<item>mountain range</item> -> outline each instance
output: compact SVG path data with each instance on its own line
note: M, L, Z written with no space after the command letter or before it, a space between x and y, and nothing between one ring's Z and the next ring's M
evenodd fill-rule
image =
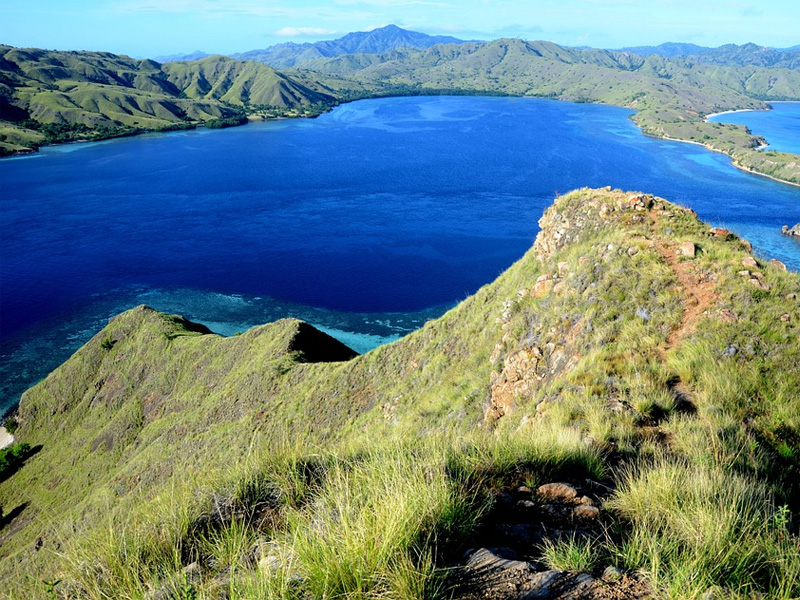
M423 33L406 30L395 25L388 25L365 32L353 32L337 39L300 44L291 42L274 45L266 48L231 54L233 58L266 63L277 69L300 67L306 62L348 54L378 54L401 49L426 49L438 44L460 44L466 41L450 36L431 36ZM732 66L754 65L765 66L786 66L797 63L800 45L787 48L775 48L759 46L751 43L740 45L728 44L715 48L688 43L667 42L656 46L635 46L622 48L616 51L633 53L642 56L658 55L667 58L680 58L693 61ZM193 53L154 57L157 62L192 61L207 57L211 55L198 50ZM591 50L594 48L582 47L575 50Z
M403 29L393 24L366 32L354 32L334 40L299 44L290 42L269 47L262 50L255 50L231 55L234 59L249 60L265 63L277 69L296 67L308 61L350 54L372 54L407 48L425 49L438 44L463 43L462 40L448 36L433 36Z

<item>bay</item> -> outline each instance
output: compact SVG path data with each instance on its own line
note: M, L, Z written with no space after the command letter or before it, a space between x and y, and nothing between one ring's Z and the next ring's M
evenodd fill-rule
M769 144L763 150L773 150L791 153L800 154L800 102L771 102L772 110L764 111L744 111L720 114L710 117L708 121L739 124L747 126L753 134L764 137Z
M363 352L412 331L493 279L531 246L540 216L557 194L584 186L646 191L693 208L704 219L748 238L762 257L776 258L800 270L800 243L779 234L781 225L800 221L800 189L735 170L727 157L693 145L644 137L628 118L632 111L614 107L523 98L418 97L358 101L314 119L259 123L226 130L200 130L46 148L37 156L0 160L0 405L15 404L21 391L61 363L113 315L140 302L202 322L225 336L286 315L304 318Z

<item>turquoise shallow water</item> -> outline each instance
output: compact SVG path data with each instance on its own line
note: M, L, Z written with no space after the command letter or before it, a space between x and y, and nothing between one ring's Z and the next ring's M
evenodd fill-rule
M800 270L800 243L779 234L781 224L800 222L800 189L741 172L731 166L728 158L694 145L647 138L627 119L631 111L613 107L519 98L424 97L371 100L344 105L317 119L254 124L227 130L179 132L49 148L37 156L0 161L0 405L14 404L22 390L56 367L116 313L141 303L197 320L226 335L285 316L304 318L363 352L412 331L496 277L529 248L537 232L537 219L558 193L585 186L643 190L694 208L702 218L748 237L762 256L777 258Z
M746 126L756 135L763 136L768 142L768 146L764 149L800 154L800 103L794 102L773 102L771 111L748 111L724 114L712 117L708 121L741 124Z

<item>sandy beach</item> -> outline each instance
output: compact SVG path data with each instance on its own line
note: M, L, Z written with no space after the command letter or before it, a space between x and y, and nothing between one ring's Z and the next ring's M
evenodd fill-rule
M739 109L737 110L733 110L725 111L714 113L709 114L704 117L704 121L708 121L709 118L715 117L727 114L731 114L745 112L753 112L761 110L770 110L768 109Z
M10 445L14 442L14 436L7 432L7 431L4 427L0 426L0 449L4 448Z

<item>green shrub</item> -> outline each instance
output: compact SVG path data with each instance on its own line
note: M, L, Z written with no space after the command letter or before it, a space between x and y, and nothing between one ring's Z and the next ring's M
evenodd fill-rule
M30 445L26 443L19 443L0 450L0 479L5 479L16 471L22 464L30 452Z
M14 434L18 428L18 424L17 420L13 417L7 417L4 422L3 425L8 433Z

